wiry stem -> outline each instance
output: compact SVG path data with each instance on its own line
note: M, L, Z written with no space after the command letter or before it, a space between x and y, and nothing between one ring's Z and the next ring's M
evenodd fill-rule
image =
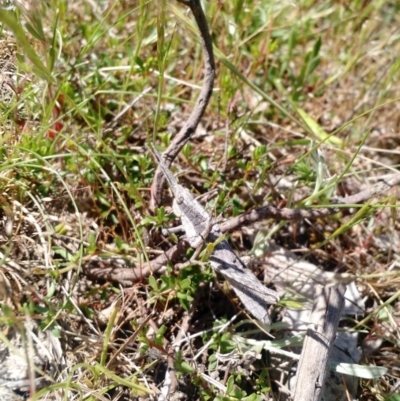
M301 208L297 209L291 209L287 208L279 209L272 206L266 206L244 213L225 222L220 224L220 228L223 233L231 231L240 227L245 224L249 225L259 220L271 218L278 221L285 220L300 220L304 219L315 220L336 213L349 205L348 207L367 201L373 198L386 196L389 190L400 184L400 174L394 174L393 176L384 181L380 181L374 185L356 194L337 199L336 203L332 204L331 207L312 209ZM86 273L97 279L102 279L112 281L116 281L128 285L141 279L157 271L169 262L173 262L179 259L191 245L183 238L174 246L164 253L147 264L140 268L130 269L123 268L97 269L91 269ZM336 207L341 203L341 208Z
M199 30L204 56L204 79L202 88L193 110L188 119L183 126L180 131L173 139L170 145L163 155L164 162L168 168L178 154L194 133L203 115L211 97L212 93L215 76L215 65L213 52L212 41L207 22L199 0L178 0L179 2L188 6L192 12ZM165 179L159 166L153 179L152 190L152 196L150 208L153 211L155 206L161 204L161 195Z

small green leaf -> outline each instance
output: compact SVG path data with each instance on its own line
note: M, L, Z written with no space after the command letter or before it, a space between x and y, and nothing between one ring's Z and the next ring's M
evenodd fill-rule
M267 149L266 145L260 145L255 148L253 152L253 158L256 160L260 159L263 156L267 153Z
M97 244L96 246L97 240L97 236L95 232L91 231L90 231L88 236L89 248L90 251L93 252L96 250Z
M67 260L70 261L72 260L73 255L65 249L60 247L53 247L53 249L54 253Z
M180 365L181 369L185 371L186 373L193 374L195 371L195 369L190 365L186 362L182 362Z
M228 394L232 394L234 387L234 380L233 376L230 376L228 379L227 384L227 388L226 393Z
M177 294L177 298L183 301L193 302L194 298L188 294L185 294L180 292L178 293Z
M56 287L56 286L54 281L49 282L51 283L47 283L47 290L46 299L51 299L55 293Z
M287 299L282 299L279 301L279 305L285 307L292 309L295 309L300 310L304 307L303 303L294 301L295 300Z
M180 281L180 286L181 290L189 289L191 286L191 280L188 278L184 279Z
M154 276L152 275L151 275L148 280L150 287L151 285L152 290L157 292L158 291L158 287L157 282Z
M63 235L64 234L67 232L67 229L64 223L59 223L61 224L56 225L54 228L55 233Z
M106 197L105 194L101 193L102 192L97 192L95 195L98 201L103 205L107 207L111 207L111 205L109 201Z
M209 170L208 161L206 158L202 158L200 161L200 166L202 170L203 171L207 171Z
M393 308L391 305L387 305L387 306L381 309L378 313L378 317L380 321L386 321L386 322L390 321L390 318L393 314Z
M319 53L321 46L322 42L321 37L319 37L316 42L313 48L312 53L313 58L317 57Z
M165 334L167 330L167 328L165 325L161 325L156 334L155 341L154 341L157 346L162 347L163 347L163 342Z
M309 114L299 107L295 106L292 102L292 105L303 121L307 126L315 137L322 141L326 141L328 143L339 147L343 147L343 141L339 138L333 135L329 135Z

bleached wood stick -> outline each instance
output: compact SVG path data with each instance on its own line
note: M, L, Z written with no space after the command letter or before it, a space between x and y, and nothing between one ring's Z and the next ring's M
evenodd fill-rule
M298 367L294 397L293 401L318 401L321 399L325 378L329 356L334 343L338 326L344 303L344 294L347 288L343 283L336 287L328 286L323 287L319 286L316 289L316 296L313 309L311 314L310 325L307 331Z

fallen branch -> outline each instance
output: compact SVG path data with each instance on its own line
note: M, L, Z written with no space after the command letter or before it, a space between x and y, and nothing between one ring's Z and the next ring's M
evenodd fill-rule
M317 209L291 209L287 208L279 209L272 206L266 206L244 213L241 215L230 219L220 224L221 233L225 233L241 227L243 225L248 225L261 220L270 218L278 221L285 220L299 220L304 219L315 220L338 212L346 207L350 208L352 205L364 202L376 197L382 197L386 196L388 191L400 183L400 174L396 174L384 181L380 181L376 184L356 194L340 198L330 207L326 207ZM181 239L177 244L153 260L148 264L132 269L128 269L125 267L111 267L109 268L101 267L94 268L90 267L86 269L86 274L94 278L109 281L119 282L124 285L132 285L133 282L137 282L149 276L150 274L155 273L169 262L174 262L184 255L186 251L190 246L186 239ZM336 206L341 203L341 208Z

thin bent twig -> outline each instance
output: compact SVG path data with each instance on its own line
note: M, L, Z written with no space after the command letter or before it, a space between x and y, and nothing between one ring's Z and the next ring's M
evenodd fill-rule
M390 189L400 184L400 174L395 174L385 181L381 180L376 184L356 194L337 199L336 203L332 204L332 207L327 207L315 209L291 209L287 208L279 209L272 206L265 206L245 213L220 224L220 228L223 233L231 231L240 227L245 224L248 225L260 220L270 218L280 221L283 220L297 220L306 219L315 220L338 212L348 205L349 208L356 204L362 203L376 197L382 197L386 195ZM124 285L132 285L133 282L137 282L157 271L169 262L173 262L179 259L186 251L190 246L186 239L181 239L177 244L144 266L132 269L120 268L113 268L107 269L103 268L95 269L91 269L86 273L96 279L102 279L110 281L119 282ZM341 208L335 207L339 204L343 205Z
M307 219L314 220L337 213L348 205L360 204L373 198L385 196L390 189L400 184L400 174L395 174L387 180L381 180L374 185L353 195L339 198L330 207L317 208L313 209L307 208L292 209L286 208L279 209L272 206L265 206L244 213L225 222L220 224L221 231L226 232L231 231L245 225L249 225L258 221L269 218L280 221L285 220L300 220ZM340 209L337 205L341 205Z
M174 137L169 146L163 155L163 161L168 168L181 150L183 146L187 143L196 130L208 104L212 94L215 76L215 65L213 52L212 41L207 22L199 0L176 0L179 2L188 6L194 17L200 33L201 42L204 55L204 79L202 89L192 112L178 134ZM165 179L159 166L158 165L152 184L152 196L150 204L150 210L154 211L155 206L161 205L161 195Z

